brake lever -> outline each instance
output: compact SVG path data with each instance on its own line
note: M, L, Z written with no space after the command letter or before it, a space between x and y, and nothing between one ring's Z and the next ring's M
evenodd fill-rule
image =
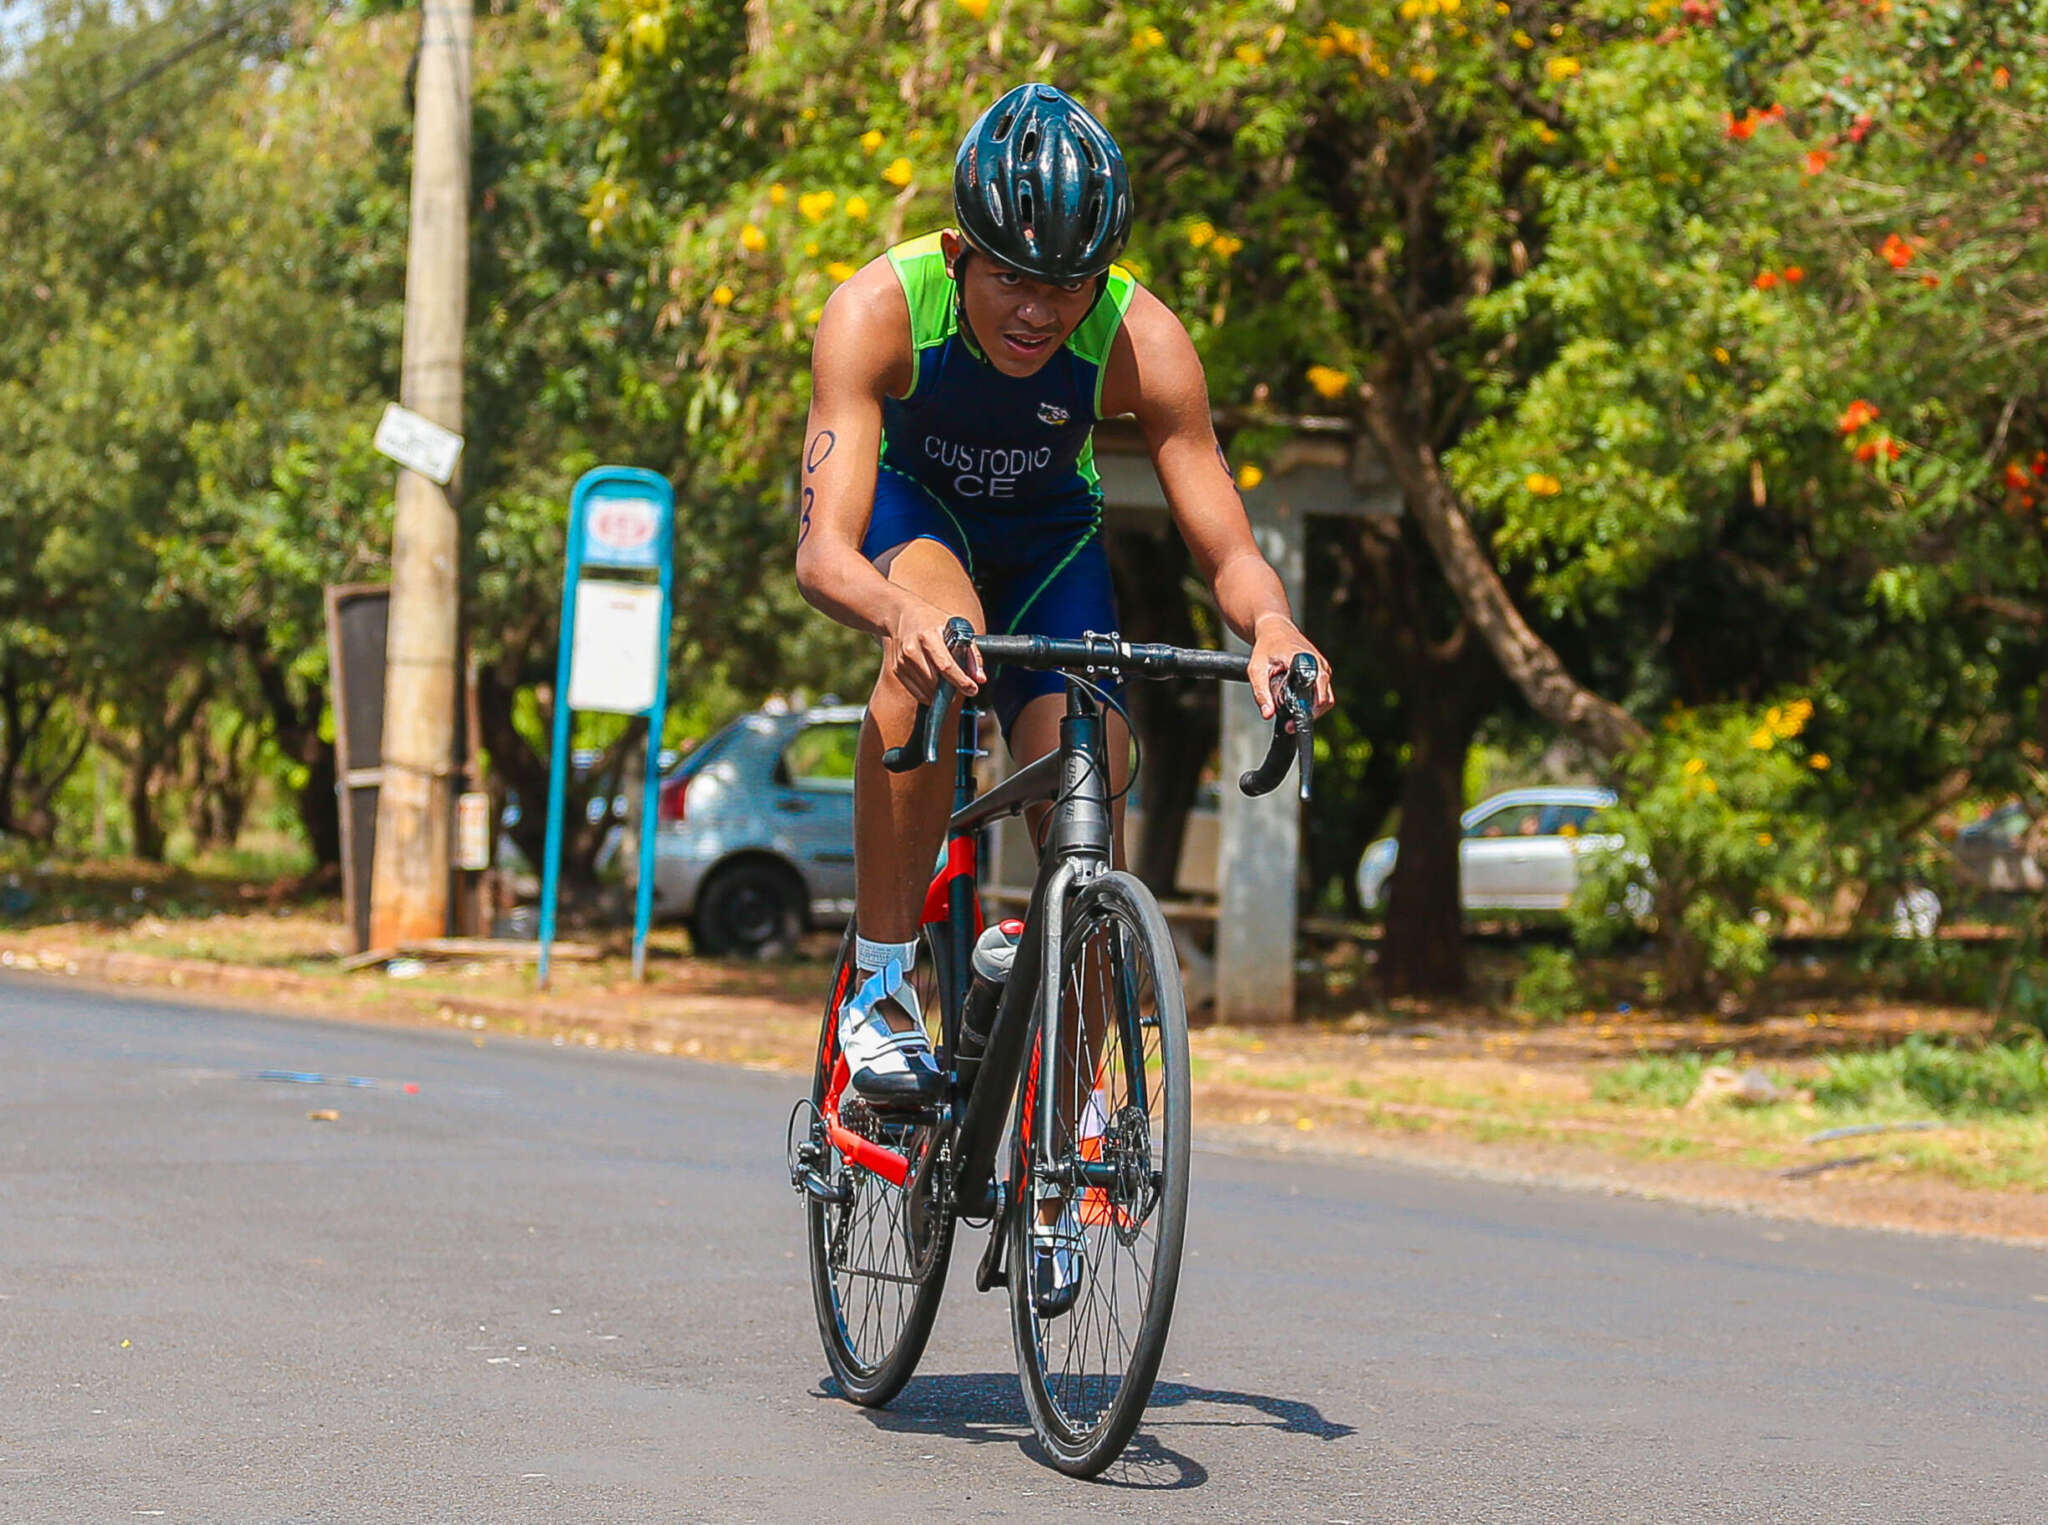
M957 694L957 686L942 677L938 683L933 701L919 703L914 717L910 741L886 749L882 757L883 767L893 773L906 773L939 760L943 724ZM956 616L946 624L944 636L949 651L957 655L973 642L973 626L965 619Z
M1310 798L1313 763L1313 698L1320 669L1315 658L1307 653L1298 653L1293 659L1283 687L1277 692L1273 734L1267 755L1258 768L1245 772L1238 781L1241 792L1248 797L1257 797L1272 792L1286 776L1290 762L1300 770L1299 798L1305 802Z

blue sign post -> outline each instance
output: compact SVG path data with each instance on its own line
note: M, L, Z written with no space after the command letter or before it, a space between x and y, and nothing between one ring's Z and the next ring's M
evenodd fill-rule
M667 703L668 636L672 610L674 493L669 483L656 473L636 468L605 466L584 473L572 491L553 716L553 737L539 935L539 986L548 988L551 944L554 939L567 776L572 760L571 719L574 708L641 716L648 721L633 950L634 979L644 979L646 939L652 912L661 743ZM587 569L603 569L611 575L585 578Z

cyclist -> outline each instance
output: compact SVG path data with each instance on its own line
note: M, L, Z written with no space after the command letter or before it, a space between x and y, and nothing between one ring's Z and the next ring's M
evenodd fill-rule
M1230 628L1252 645L1248 665L1261 713L1273 715L1272 686L1298 652L1315 653L1322 669L1317 712L1330 706L1329 667L1295 625L1281 581L1258 550L1212 424L1203 370L1183 324L1116 261L1133 221L1128 173L1117 142L1085 108L1055 87L1029 83L1004 94L968 131L955 156L954 227L891 248L841 285L825 306L813 348L813 396L804 447L797 577L805 597L826 614L881 641L882 663L862 731L855 784L856 978L841 1017L839 1038L856 1090L876 1106L935 1101L943 1088L907 976L917 959L916 924L945 823L952 779L940 768L893 775L880 765L886 744L907 738L916 708L943 678L974 694L988 682L977 653L958 663L942 639L947 619L962 615L977 629L1069 637L1117 628L1090 437L1098 418L1135 414L1177 523ZM1063 707L1061 675L1006 670L987 695L1019 767L1055 749ZM1128 766L1128 737L1113 715L1108 747L1116 788Z

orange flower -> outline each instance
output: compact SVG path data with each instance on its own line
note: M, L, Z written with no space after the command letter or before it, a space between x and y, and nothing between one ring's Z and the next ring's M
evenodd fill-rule
M1802 266L1792 265L1785 268L1782 274L1782 278L1786 283L1796 285L1803 281L1805 273Z
M1895 461L1899 459L1902 453L1900 445L1891 437L1887 435L1881 437L1878 442L1878 451L1885 459Z
M2002 91L2008 87L2011 77L2010 72L2004 65L1993 70L1992 79L1995 88Z
M1911 244L1895 232L1887 235L1877 253L1895 269L1903 269L1913 259L1913 250Z
M1866 400L1859 398L1851 402L1837 421L1838 430L1844 435L1852 434L1874 420L1879 416L1879 410Z
M1730 114L1724 114L1724 132L1726 137L1732 141L1745 141L1752 137L1761 119L1753 108L1739 119Z
M1757 275L1753 281L1754 287L1760 291L1768 291L1774 288L1779 282L1779 276L1774 272L1766 270Z
M1815 149L1804 154L1803 163L1804 173L1808 176L1820 175L1828 166L1831 156L1827 150Z
M2004 476L2006 486L2014 491L2024 490L2030 485L2028 473L2017 459L2008 463Z
M2037 478L2048 478L2048 451L2037 451L2033 459L2031 467L2033 476Z

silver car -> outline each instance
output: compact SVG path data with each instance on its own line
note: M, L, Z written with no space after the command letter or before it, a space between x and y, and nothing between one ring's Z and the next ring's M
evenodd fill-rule
M1548 786L1509 790L1480 802L1461 816L1460 870L1462 903L1467 910L1564 910L1576 888L1578 858L1588 852L1619 849L1622 838L1601 832L1597 814L1617 802L1613 792L1600 787ZM1398 844L1392 837L1374 841L1362 855L1356 876L1361 905L1370 910L1381 905L1395 867Z
M660 785L653 912L659 920L689 920L699 952L762 955L786 950L806 926L842 921L851 915L853 891L853 774L863 709L836 705L792 713L758 712L741 717L707 739ZM625 853L629 882L637 878L638 854Z

